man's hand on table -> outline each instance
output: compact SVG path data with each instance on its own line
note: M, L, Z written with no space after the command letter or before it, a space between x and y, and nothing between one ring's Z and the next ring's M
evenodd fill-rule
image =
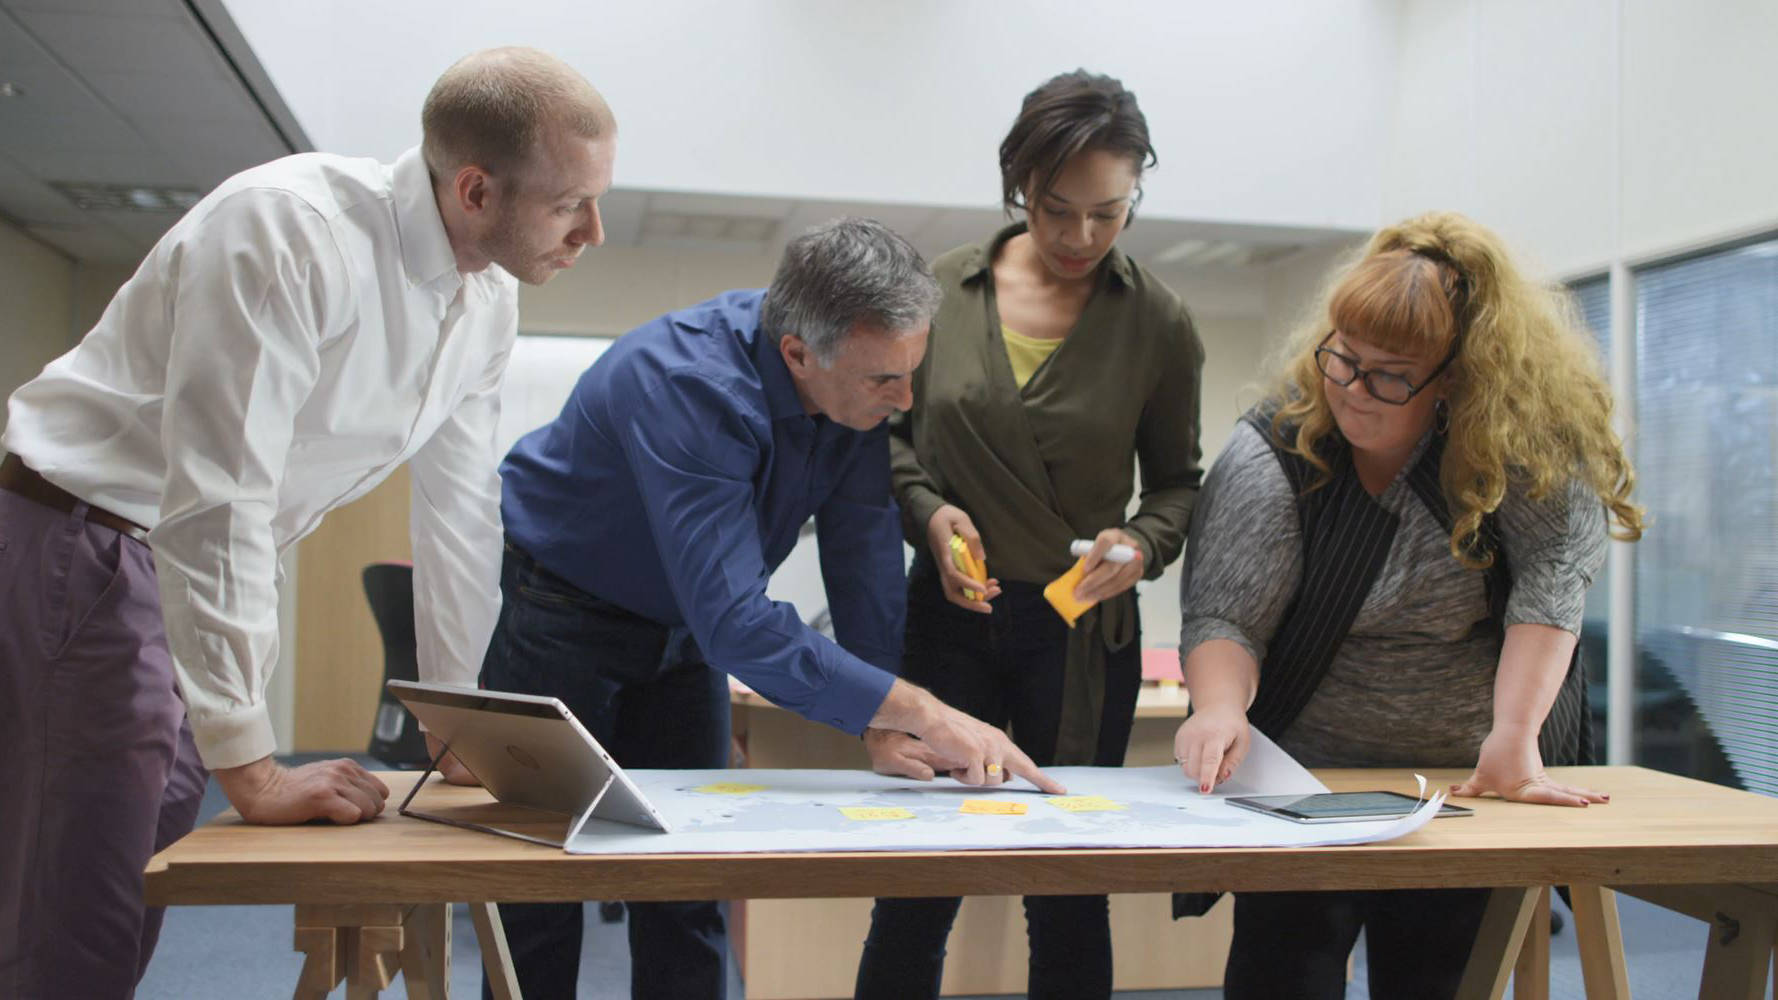
M999 785L1017 774L1049 794L1065 794L1065 788L1043 773L1001 730L942 703L925 690L898 678L869 726L917 736L930 752L957 766L948 771L955 780L968 785Z
M378 778L350 759L333 759L287 769L268 756L240 767L217 769L214 773L228 800L249 824L290 825L323 818L344 826L373 818L383 811L390 789Z
M480 786L480 782L453 753L446 753L438 763L438 771L448 783L464 786ZM429 760L438 760L440 752L444 750L444 744L428 731L424 735Z
M880 774L907 777L929 782L938 774L960 769L958 764L938 753L921 741L904 732L867 727L863 737L865 746L871 758L873 771Z

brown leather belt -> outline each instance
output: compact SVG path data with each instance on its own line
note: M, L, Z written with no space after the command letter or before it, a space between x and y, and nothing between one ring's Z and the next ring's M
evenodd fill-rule
M9 454L0 463L0 488L57 511L70 512L82 501L74 495L48 481L15 455ZM88 505L86 520L146 543L148 531L135 523L97 507Z

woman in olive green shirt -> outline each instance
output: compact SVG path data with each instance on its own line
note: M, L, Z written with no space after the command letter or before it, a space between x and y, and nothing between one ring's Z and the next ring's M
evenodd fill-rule
M1140 648L1134 586L1179 556L1200 479L1198 409L1203 351L1178 296L1113 246L1139 199L1141 174L1156 161L1136 99L1117 80L1080 71L1056 77L1029 94L1001 149L1004 204L1027 217L983 242L949 252L933 263L945 296L913 387L913 407L892 425L893 484L916 555L910 578L902 676L993 725L1010 725L1015 742L1040 765L1121 765L1140 683ZM1031 945L1031 997L1106 997L1112 984L1107 898L1044 896L1025 898ZM859 998L937 996L947 939L960 899L878 899L856 983ZM878 770L928 777L947 766L906 735L869 729L865 738ZM1070 569L1074 538L1094 541L1074 597L1094 604L1071 628L1043 598L1043 586ZM992 576L975 584L952 565L951 537L960 537ZM1143 488L1135 515L1128 514L1138 460ZM1105 558L1114 543L1135 552L1128 563Z

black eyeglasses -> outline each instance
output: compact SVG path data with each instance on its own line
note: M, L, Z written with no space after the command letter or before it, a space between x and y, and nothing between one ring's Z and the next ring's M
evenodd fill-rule
M1389 372L1360 368L1357 359L1325 346L1336 331L1329 331L1315 351L1316 366L1328 380L1339 386L1345 387L1362 378L1369 395L1381 402L1393 405L1404 405L1436 379L1455 359L1459 345L1455 340L1448 354L1427 377L1417 385L1404 376Z

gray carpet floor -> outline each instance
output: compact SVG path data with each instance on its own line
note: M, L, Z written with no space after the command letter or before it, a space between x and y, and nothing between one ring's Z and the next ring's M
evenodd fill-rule
M234 1000L290 995L300 970L301 956L291 949L293 918L291 907L177 907L168 912L159 948L137 993L139 1000ZM1706 925L1633 899L1619 898L1631 993L1639 1000L1696 997L1706 937ZM596 906L588 905L579 996L584 1000L627 998L630 969L624 926L601 922ZM477 998L480 988L480 956L466 908L457 907L454 913L452 995L461 998ZM1551 997L1555 1000L1582 1000L1584 993L1573 933L1566 931L1552 938ZM1217 990L1122 992L1118 1000L1211 1000L1221 995ZM1356 975L1347 992L1348 1000L1368 1000L1362 940L1355 954ZM201 818L206 819L221 811L226 804L212 781ZM744 987L731 960L730 1000L745 1000ZM388 995L403 996L399 979Z

